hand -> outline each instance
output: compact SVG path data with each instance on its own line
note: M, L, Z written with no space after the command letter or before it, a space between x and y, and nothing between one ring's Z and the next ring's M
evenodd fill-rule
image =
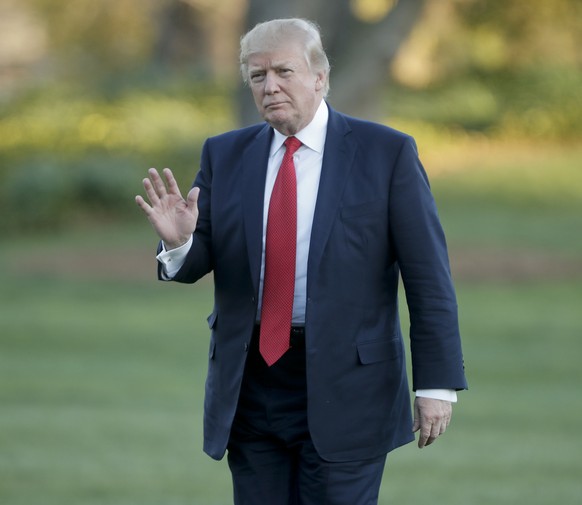
M452 407L451 402L431 398L417 397L414 402L414 419L413 432L420 431L418 443L418 447L421 448L432 444L438 436L444 433L451 420L452 412Z
M176 248L186 243L195 230L199 213L197 204L199 192L199 188L192 188L188 194L186 200L182 197L176 181L170 169L166 168L162 171L167 183L162 180L156 169L150 168L148 172L149 178L142 180L150 205L140 195L136 196L135 201L143 211L168 250Z

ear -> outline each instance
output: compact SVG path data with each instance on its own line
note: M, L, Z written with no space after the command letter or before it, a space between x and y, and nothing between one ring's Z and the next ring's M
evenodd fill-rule
M316 77L315 84L315 90L319 92L319 91L323 89L325 84L326 76L325 72L321 71L322 72L318 72L315 76Z

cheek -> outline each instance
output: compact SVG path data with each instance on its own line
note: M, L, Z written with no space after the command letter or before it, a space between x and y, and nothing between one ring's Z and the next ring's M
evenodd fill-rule
M264 94L263 94L261 89L257 88L251 88L252 95L254 100L257 105L261 105L262 103L263 98Z

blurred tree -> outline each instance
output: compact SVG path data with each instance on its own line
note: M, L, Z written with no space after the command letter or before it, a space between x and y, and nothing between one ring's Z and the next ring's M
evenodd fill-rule
M179 70L190 66L198 69L198 74L211 80L233 79L236 74L238 39L246 5L245 0L164 0L159 3L156 17L157 33L153 51L156 62L167 68L169 66Z
M56 77L86 80L89 81L99 75L112 72L126 72L142 65L149 57L149 49L152 43L152 23L150 14L153 4L152 0L143 0L142 8L133 0L76 0L72 2L64 0L24 0L23 4L34 10L44 21L48 35L46 57L44 63L45 68L51 68Z
M458 9L467 33L473 34L476 42L488 36L495 37L502 40L506 49L506 57L499 66L508 70L542 64L563 65L582 65L582 55L580 45L582 38L582 3L578 0L514 0L510 2L499 0L466 0L458 3ZM473 44L472 50L478 52L478 48ZM481 63L477 53L477 64Z
M47 39L46 27L38 15L25 5L18 5L14 2L4 0L0 5L0 96L5 95L7 90L16 86L18 82L31 78L31 69L45 54Z
M575 0L513 0L509 2L502 0L455 0L448 2L428 2L423 18L416 26L411 36L400 52L394 63L393 74L403 85L421 88L440 83L446 83L464 75L513 74L534 68L568 67L577 72L582 65L582 53L579 49L582 44L582 2Z
M165 2L159 7L159 11L155 17L156 21L156 35L152 52L152 62L159 67L163 67L168 70L175 66L194 65L203 70L202 75L207 74L212 67L205 38L204 17L198 5L193 4L182 1L174 1L172 2Z
M511 72L537 65L561 65L579 69L582 62L582 3L578 0L452 0L447 2L420 0L336 0L331 9L329 0L74 0L2 0L0 7L0 91L18 78L42 80L42 75L87 84L105 76L116 79L152 66L167 80L180 73L211 81L233 82L236 76L238 39L243 32L258 22L274 17L297 16L311 18L320 24L332 65L331 103L348 112L371 116L382 111L377 105L378 92L388 83L391 71L404 85L425 86L437 81L445 82L461 74ZM245 91L241 115L247 123L254 113ZM25 72L26 67L35 67L35 72Z
M395 82L389 90L391 113L430 122L502 135L548 138L579 138L582 133L582 96L579 91L582 79L582 3L578 0L511 0L453 0L449 2L428 2L423 16L393 62L391 75Z
M3 78L16 62L33 67L38 70L32 74L39 84L43 82L43 77L88 84L104 78L116 79L154 67L166 79L172 77L171 73L188 73L209 81L232 79L236 72L236 57L241 21L246 5L244 0L1 0L0 9L0 87L10 84Z

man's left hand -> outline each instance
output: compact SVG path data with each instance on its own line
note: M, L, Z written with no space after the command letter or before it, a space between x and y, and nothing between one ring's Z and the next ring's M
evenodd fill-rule
M450 422L452 414L452 406L451 402L436 399L421 397L417 397L414 402L414 417L413 432L419 431L418 447L421 448L430 445L437 439L439 435L443 434Z

